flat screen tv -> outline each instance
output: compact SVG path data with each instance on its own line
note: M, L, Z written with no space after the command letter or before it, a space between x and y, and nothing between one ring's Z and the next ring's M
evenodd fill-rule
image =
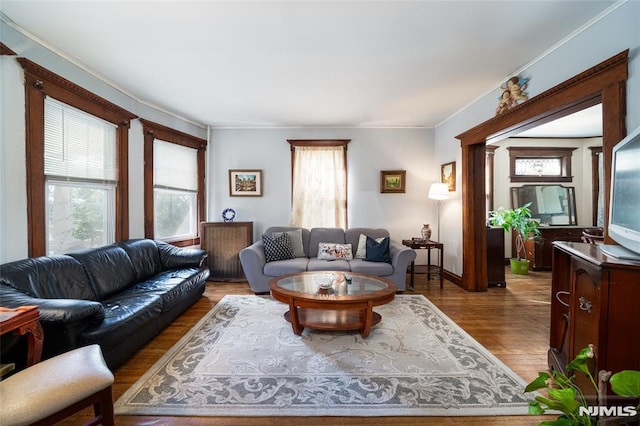
M612 156L612 169L608 234L618 245L609 244L599 246L603 253L618 258L640 261L640 127L614 146Z

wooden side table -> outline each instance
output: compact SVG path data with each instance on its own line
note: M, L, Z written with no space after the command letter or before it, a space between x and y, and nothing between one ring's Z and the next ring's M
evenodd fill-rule
M0 307L0 334L11 332L17 335L26 335L28 342L28 349L26 366L28 367L40 362L42 353L43 335L42 327L39 321L39 310L37 306L24 306L14 309L4 308Z
M431 258L431 249L439 249L439 264L435 267L438 269L440 289L443 289L443 244L435 241L429 240L413 239L402 240L402 244L413 249L427 249L427 279L430 280L432 271ZM411 276L409 290L414 290L415 261L411 261Z

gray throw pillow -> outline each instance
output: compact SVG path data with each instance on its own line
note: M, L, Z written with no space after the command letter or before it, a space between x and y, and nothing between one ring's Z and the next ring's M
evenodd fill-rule
M303 244L302 237L302 230L300 229L294 230L286 231L286 235L288 236L294 257L298 258L302 257L306 257ZM274 238L281 236L284 232L275 232L271 235Z

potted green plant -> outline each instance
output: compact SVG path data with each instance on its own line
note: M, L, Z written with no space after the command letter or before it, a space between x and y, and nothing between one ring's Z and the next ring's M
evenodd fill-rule
M540 426L568 426L577 425L594 426L598 424L609 424L606 420L611 420L612 414L616 421L611 424L624 424L628 422L637 421L640 416L640 404L634 407L633 405L602 410L597 407L589 407L589 402L582 390L575 385L573 376L569 377L555 369L550 372L540 372L537 378L526 386L525 392L544 390L547 395L538 395L529 404L529 414L539 415L544 414L549 410L562 413L555 421L541 421ZM616 394L623 397L640 398L640 371L632 370L623 370L610 376L608 380L612 390ZM589 381L593 386L594 394L601 397L599 384L595 380L588 367L588 361L594 357L594 346L590 345L581 351L572 362L567 365L567 371L583 373L588 377ZM611 372L602 372L600 379L604 380ZM625 417L617 416L618 411L622 413Z
M517 274L528 274L529 266L529 262L525 245L525 241L534 238L540 234L538 221L531 218L531 211L529 207L531 203L528 203L520 207L513 209L505 209L501 207L496 211L490 212L489 221L491 225L501 227L507 232L516 232L516 237L515 241L516 247L516 258L512 258L510 261L512 271Z

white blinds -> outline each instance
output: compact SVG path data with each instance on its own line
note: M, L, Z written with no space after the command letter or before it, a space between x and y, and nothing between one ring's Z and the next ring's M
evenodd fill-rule
M45 173L48 177L92 180L114 182L116 170L115 164L116 126L108 122L47 97L45 101L45 151L44 155Z
M156 139L154 142L154 187L158 188L177 189L192 191L197 191L198 187L197 182L197 150L192 148Z

